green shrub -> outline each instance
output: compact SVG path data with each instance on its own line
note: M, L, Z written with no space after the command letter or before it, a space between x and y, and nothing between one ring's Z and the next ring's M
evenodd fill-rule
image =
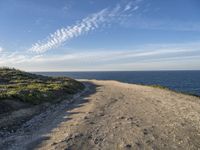
M37 75L29 73L14 69L4 68L0 68L0 100L9 99L15 99L34 104L38 104L47 101L53 101L56 99L60 98L67 97L72 94L74 94L80 90L84 88L83 84L72 79L65 77L60 77L56 78Z

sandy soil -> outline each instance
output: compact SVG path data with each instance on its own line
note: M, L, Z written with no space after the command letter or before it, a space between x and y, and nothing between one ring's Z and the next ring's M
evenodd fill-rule
M66 101L52 107L42 114L36 116L15 133L1 139L0 140L0 145L1 149L37 149L48 150L55 149L78 150L103 150L138 149L171 149L169 150L178 149L200 149L200 99L196 97L179 94L171 91L145 86L127 84L114 81L100 81L92 80L90 81L84 81L87 86L87 88L81 96L76 96L74 102L70 104Z

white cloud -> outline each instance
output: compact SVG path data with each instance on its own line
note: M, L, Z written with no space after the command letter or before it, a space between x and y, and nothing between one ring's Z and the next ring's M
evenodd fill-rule
M76 37L79 36L84 33L97 28L99 27L99 23L103 22L104 20L104 16L107 12L106 8L98 13L84 19L79 23L73 26L70 26L66 28L63 28L59 29L54 33L49 36L47 41L42 42L38 42L33 45L29 50L37 53L42 53L50 49L58 46L64 42L68 40Z
M134 11L139 9L139 6L135 6L133 9Z
M114 18L119 19L119 18L122 19L122 17L126 17L129 15L125 15L125 14L137 9L139 7L137 6L133 6L132 3L130 3L125 6L118 5L113 9L107 9L109 8L104 9L97 13L91 15L83 19L83 20L76 24L72 26L67 26L69 27L59 29L48 37L47 40L45 40L41 42L40 41L32 45L32 47L28 50L30 51L38 53L43 53L49 50L50 49L60 46L60 45L69 40L79 36L87 32L98 28L106 23L113 21Z
M0 53L3 52L3 48L1 46L0 49Z
M128 3L124 9L124 11L130 10L132 8L131 4L132 6L132 3L129 3L129 5Z
M185 65L185 69L200 69L200 42L195 43L175 44L160 44L156 45L152 44L132 49L110 50L86 51L83 50L82 52L64 54L50 55L35 55L31 56L27 53L21 53L17 52L9 53L4 53L0 55L0 66L6 66L15 67L26 70L54 71L81 70L116 70L131 70L138 69L138 66L142 65L142 69L152 70L159 69L166 69L162 68L162 64L166 64L163 66L166 67L168 62L170 62L168 68L172 67L177 69L180 68L180 62ZM174 63L174 66L171 64ZM151 66L151 68L148 67ZM196 68L193 67L196 66Z

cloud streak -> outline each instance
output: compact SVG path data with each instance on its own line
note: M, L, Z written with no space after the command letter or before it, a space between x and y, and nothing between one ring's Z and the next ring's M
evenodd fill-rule
M199 42L193 42L195 43L175 44L158 44L154 45L152 44L132 49L112 50L90 51L86 51L74 53L66 53L54 55L47 55L39 54L30 56L29 53L21 53L17 52L11 53L7 52L0 54L0 66L7 66L21 68L27 70L33 70L48 71L52 70L56 71L79 70L93 70L97 69L102 70L114 70L112 69L120 70L124 69L123 65L126 66L126 70L137 70L139 64L143 64L143 69L158 69L152 65L156 63L161 65L167 62L175 62L174 66L169 66L169 68L177 66L177 70L180 66L180 61L185 61L181 64L187 65L187 63L191 63L191 65L196 66L192 68L186 67L184 69L199 69L200 65L200 50L199 52L200 46ZM149 64L152 68L148 68Z
M65 42L69 40L82 35L83 34L93 30L97 29L105 24L118 19L118 20L128 16L128 14L138 9L138 6L134 3L128 3L128 4L124 6L118 5L115 8L111 9L106 8L102 10L97 13L91 15L85 18L81 21L74 25L59 29L55 32L49 36L48 36L47 40L39 41L32 45L32 46L29 50L29 51L37 53L43 53L53 48L55 48L59 46Z

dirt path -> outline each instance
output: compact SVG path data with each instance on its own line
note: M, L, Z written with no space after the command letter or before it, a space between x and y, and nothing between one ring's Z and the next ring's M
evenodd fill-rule
M1 139L0 145L1 149L39 149L48 150L52 149L87 150L95 149L96 150L141 149L171 149L200 149L200 99L195 97L178 94L174 92L145 86L127 84L114 81L96 81L95 80L85 82L88 88L82 96L76 99L74 103L69 104L65 101L58 105L49 109L48 111L34 118L17 132L7 138Z

